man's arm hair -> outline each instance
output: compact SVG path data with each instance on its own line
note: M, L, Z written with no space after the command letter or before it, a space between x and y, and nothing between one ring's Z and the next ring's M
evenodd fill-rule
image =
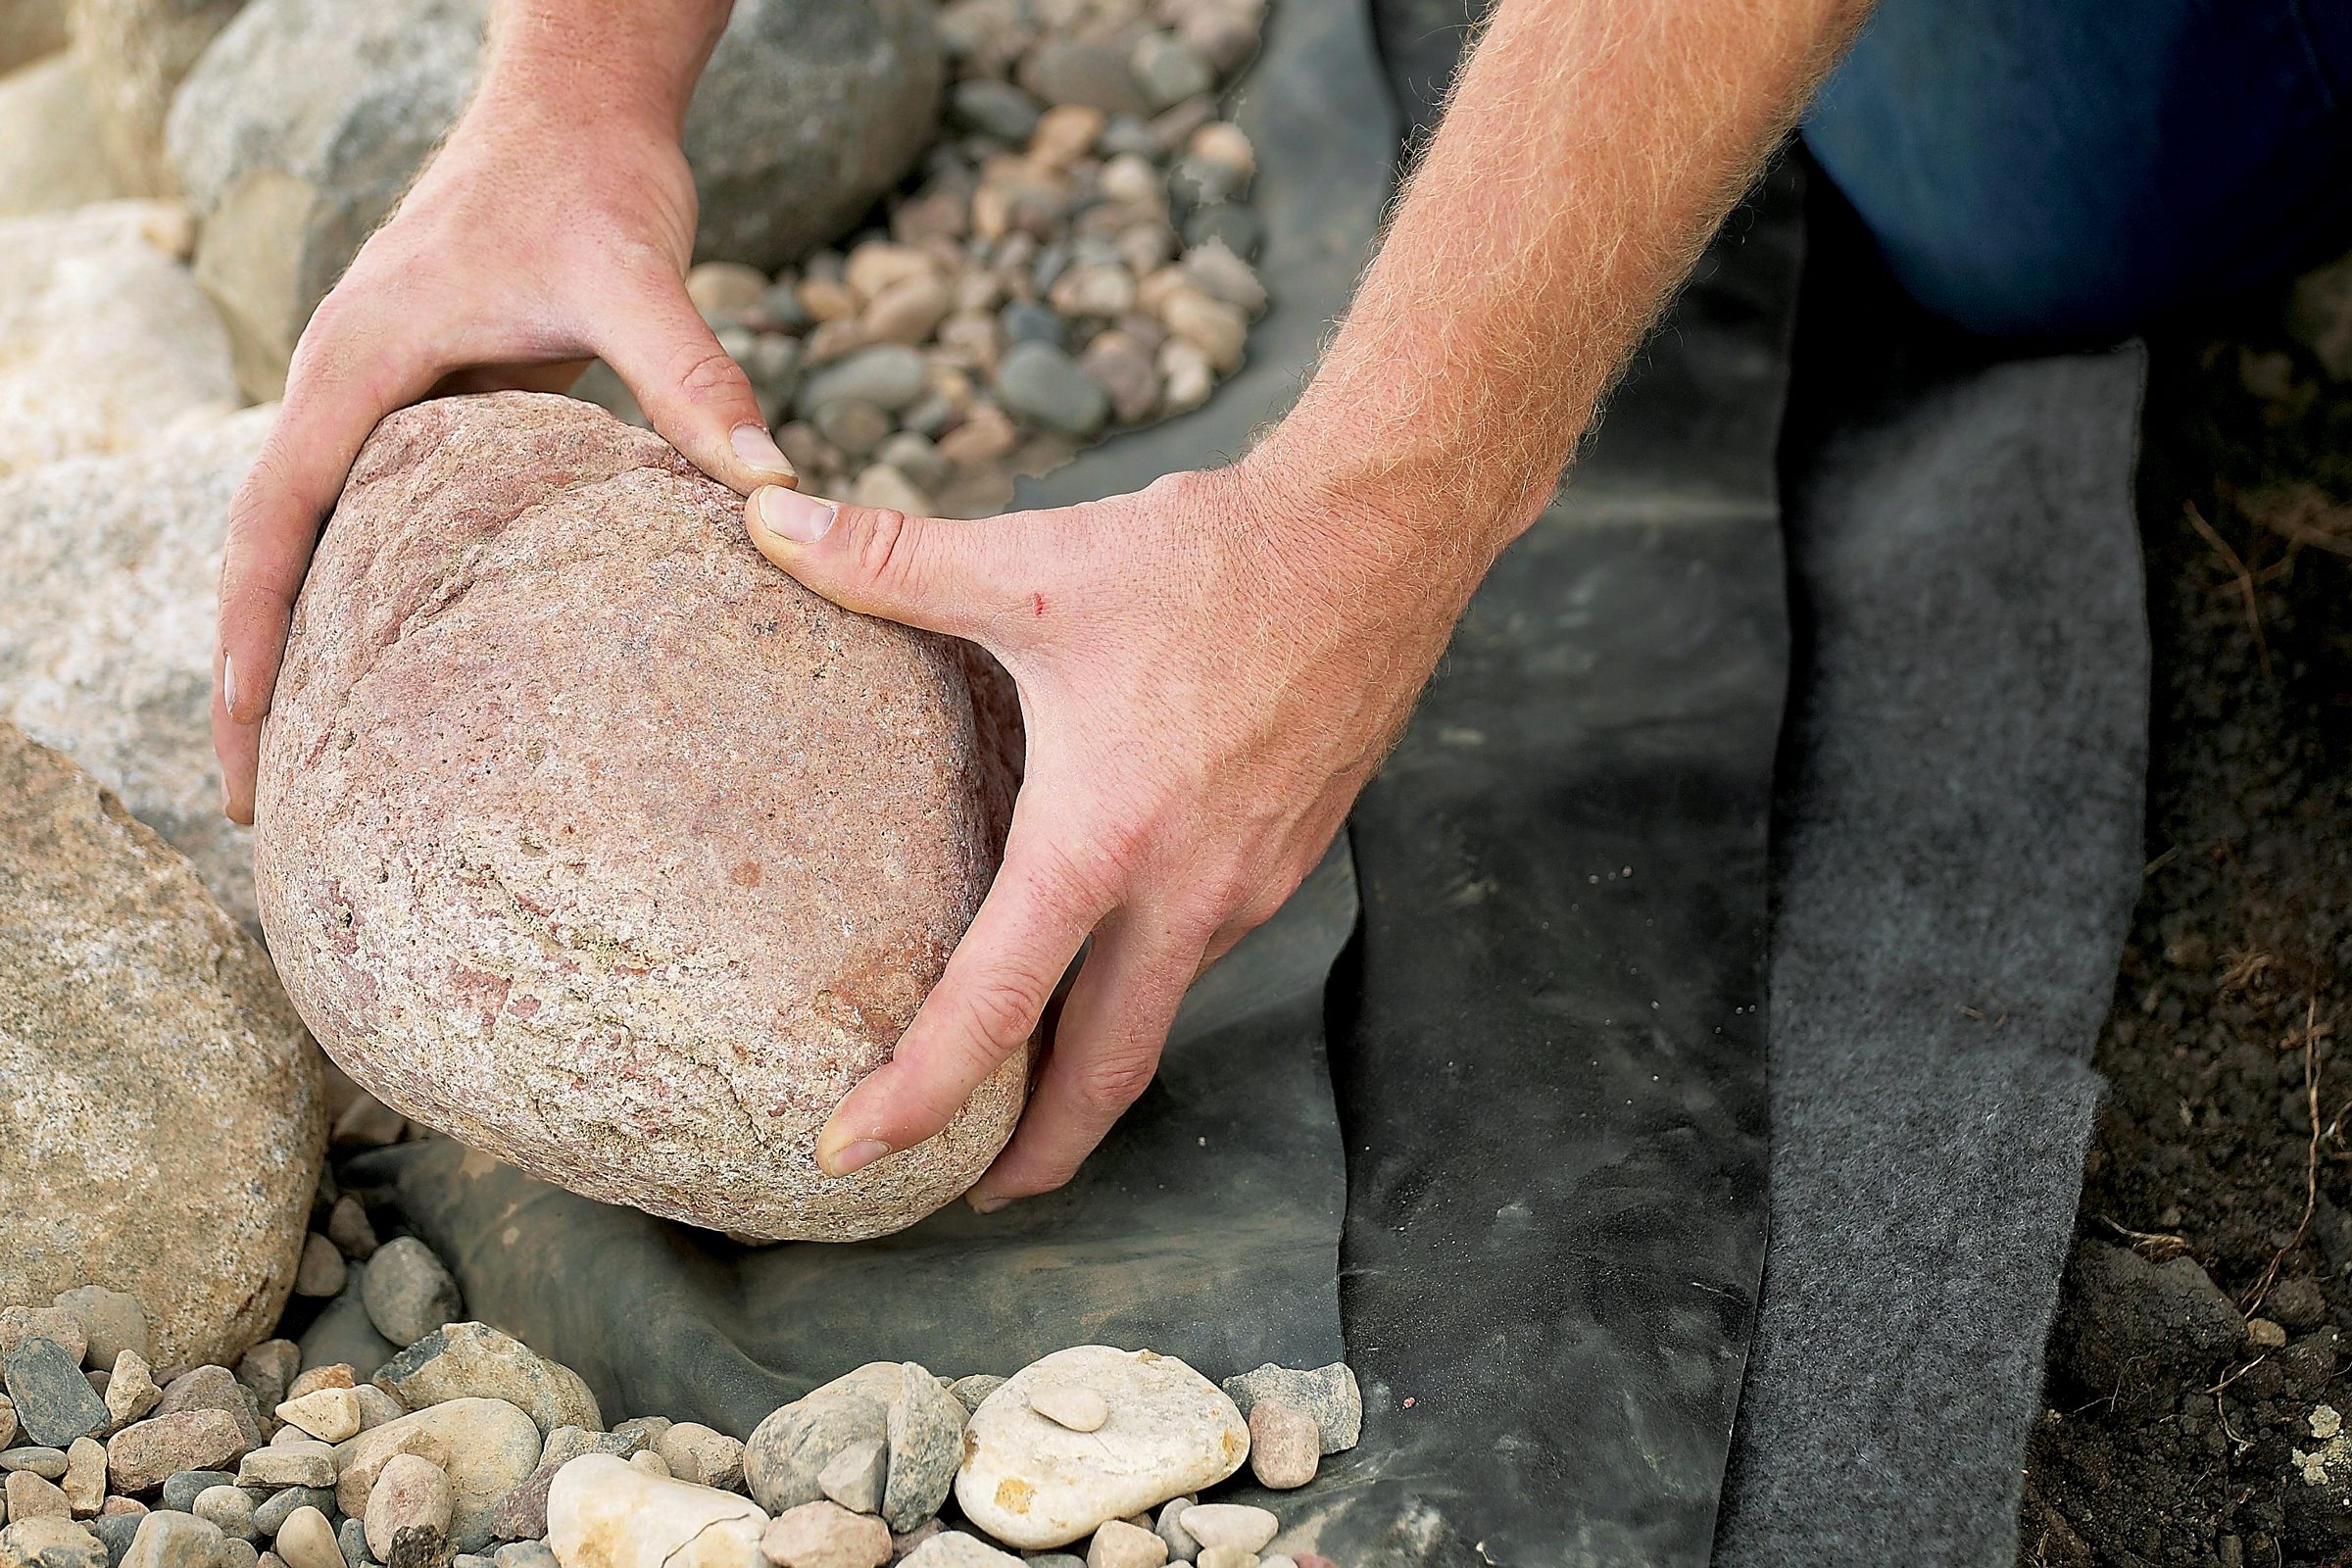
M1858 28L1869 0L1502 0L1460 74L1438 131L1399 196L1384 242L1297 411L1268 439L1344 495L1379 491L1446 499L1449 519L1432 519L1431 549L1493 553L1540 511L1626 358Z
M544 118L629 121L678 136L696 83L731 13L733 0L500 0L493 17L481 93Z

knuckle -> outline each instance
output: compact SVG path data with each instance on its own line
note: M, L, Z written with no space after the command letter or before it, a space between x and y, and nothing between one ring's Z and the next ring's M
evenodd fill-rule
M977 982L963 995L962 1009L970 1028L970 1038L982 1075L993 1069L998 1060L1027 1039L1043 1009L1043 998L1033 996L1028 987L1008 977L996 977Z
M853 568L857 581L878 588L888 585L910 585L917 578L915 533L905 514L894 510L880 509L867 513L854 539Z
M1095 1110L1114 1113L1130 1106L1146 1092L1155 1076L1156 1055L1125 1051L1104 1054L1079 1066L1072 1081L1073 1092L1082 1102Z
M690 403L700 405L729 399L740 393L748 393L748 381L742 369L724 350L713 344L698 351L686 361L674 378L680 393Z

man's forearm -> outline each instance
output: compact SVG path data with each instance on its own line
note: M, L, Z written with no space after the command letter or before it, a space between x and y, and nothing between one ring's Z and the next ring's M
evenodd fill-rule
M1540 509L1626 356L1849 38L1869 0L1501 0L1427 154L1399 199L1388 235L1327 355L1293 416L1268 441L1341 493L1446 497L1449 519L1432 519L1427 545L1490 556Z
M693 89L730 15L733 0L501 0L494 17L479 103L503 110L589 122L604 122L679 133Z

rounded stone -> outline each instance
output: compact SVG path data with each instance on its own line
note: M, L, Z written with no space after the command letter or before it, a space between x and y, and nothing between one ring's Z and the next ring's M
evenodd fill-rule
M383 1246L373 1257L360 1282L363 1301L375 1328L396 1346L410 1347L460 1316L463 1297L444 1263L422 1243L412 1237L401 1237Z
M227 1360L269 1330L289 1295L324 1145L324 1079L317 1054L278 987L266 954L205 892L193 867L79 768L2 722L0 729L0 1214L42 1216L0 1232L0 1297L42 1302L96 1276L141 1301L159 1362ZM96 1400L70 1361L80 1396Z
M751 547L738 499L656 438L572 399L509 393L430 402L387 417L360 456L303 591L262 750L256 865L263 920L288 993L344 1070L381 1101L492 1155L585 1196L749 1237L853 1240L900 1230L968 1188L1006 1140L1023 1102L1029 1053L1015 1051L937 1138L837 1181L816 1170L813 1140L841 1097L888 1057L986 893L1009 813L1014 746L992 670L951 641L840 610L794 584Z
M1319 1430L1314 1416L1299 1406L1279 1398L1259 1399L1248 1417L1250 1440L1250 1464L1253 1477L1270 1490L1294 1490L1314 1480L1321 1450Z
M370 1491L364 1517L367 1543L377 1560L392 1568L427 1568L441 1559L452 1522L455 1494L449 1476L435 1463L417 1454L398 1454L387 1460Z

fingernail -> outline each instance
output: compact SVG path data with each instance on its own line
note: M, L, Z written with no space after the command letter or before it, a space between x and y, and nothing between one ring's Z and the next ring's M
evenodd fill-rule
M748 422L734 428L729 443L737 457L748 466L760 472L797 479L797 469L783 454L767 430L760 424Z
M848 1177L892 1152L881 1140L866 1139L854 1142L838 1152L831 1160L830 1173L836 1177Z
M224 710L233 720L236 715L237 688L233 657L223 655L222 689Z
M1011 1200L1006 1198L982 1194L976 1190L966 1194L966 1202L976 1212L983 1215L992 1214L1007 1206Z
M756 511L762 527L774 537L793 543L809 544L821 539L836 518L836 505L779 486L768 486L757 491Z

